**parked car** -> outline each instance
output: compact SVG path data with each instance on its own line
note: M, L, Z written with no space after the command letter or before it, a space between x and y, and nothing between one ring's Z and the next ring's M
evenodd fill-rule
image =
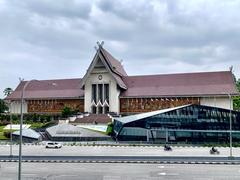
M57 142L47 142L45 147L48 148L61 148L62 146L62 144Z

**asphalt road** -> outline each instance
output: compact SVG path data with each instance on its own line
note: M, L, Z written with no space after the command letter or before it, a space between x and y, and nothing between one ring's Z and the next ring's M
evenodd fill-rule
M123 163L127 162L142 163L146 162L149 163L183 163L187 164L188 163L203 163L207 162L210 163L214 162L219 163L217 162L228 163L233 162L236 164L240 164L240 157L236 157L232 160L233 159L229 160L228 157L186 157L178 156L180 157L172 156L174 157L168 156L24 156L23 155L22 160L28 162L30 161L37 162L44 160L46 162L50 162L54 163L58 162L68 162L66 161L75 162L87 162L87 161L96 163L102 162ZM0 156L0 160L13 160L17 161L18 160L18 156L8 157L10 156Z
M47 149L42 145L24 145L22 151L23 155L30 156L116 156L114 155L123 156L184 156L184 157L188 156L205 157L203 156L225 157L229 157L229 148L218 148L221 154L217 155L210 155L209 152L210 148L204 147L173 147L173 151L169 152L164 151L162 147L137 147L128 146L124 147L114 146L64 146L60 149ZM0 155L9 155L9 149L10 149L9 145L0 145ZM240 148L233 148L233 156L240 157ZM13 155L18 155L18 146L14 144L13 149Z
M109 164L105 163L101 164L90 164L86 163L82 164L70 163L60 163L56 164L50 163L23 163L22 170L22 179L25 180L160 180L220 180L239 180L240 174L240 167L237 165L192 165L186 164L182 165L176 164L172 165L158 164ZM0 163L0 180L17 180L17 173L18 163Z

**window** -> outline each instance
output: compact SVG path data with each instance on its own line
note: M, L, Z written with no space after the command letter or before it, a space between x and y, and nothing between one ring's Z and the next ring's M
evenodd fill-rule
M96 102L97 96L97 91L96 84L92 84L92 101Z
M92 108L92 113L97 114L101 114L110 112L109 111L109 84L92 84L92 100L91 104L92 104L91 110Z
M109 103L109 84L104 84L104 96L105 100Z

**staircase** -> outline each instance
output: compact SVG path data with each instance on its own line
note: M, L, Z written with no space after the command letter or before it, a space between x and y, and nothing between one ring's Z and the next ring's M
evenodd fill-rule
M80 118L76 118L76 120L70 123L75 124L106 124L110 122L112 122L112 118L110 117L106 114L89 114L88 116L84 116Z

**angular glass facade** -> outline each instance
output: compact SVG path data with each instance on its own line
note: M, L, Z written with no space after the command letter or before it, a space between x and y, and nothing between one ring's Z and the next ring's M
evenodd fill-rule
M196 105L188 105L177 108L161 111L161 110L151 114L147 115L143 115L133 116L127 120L127 118L122 118L115 119L114 124L114 130L116 137L120 140L138 140L165 141L172 141L197 142L229 142L230 118L230 110L206 106ZM233 141L240 141L240 112L232 111L231 110L232 123Z

